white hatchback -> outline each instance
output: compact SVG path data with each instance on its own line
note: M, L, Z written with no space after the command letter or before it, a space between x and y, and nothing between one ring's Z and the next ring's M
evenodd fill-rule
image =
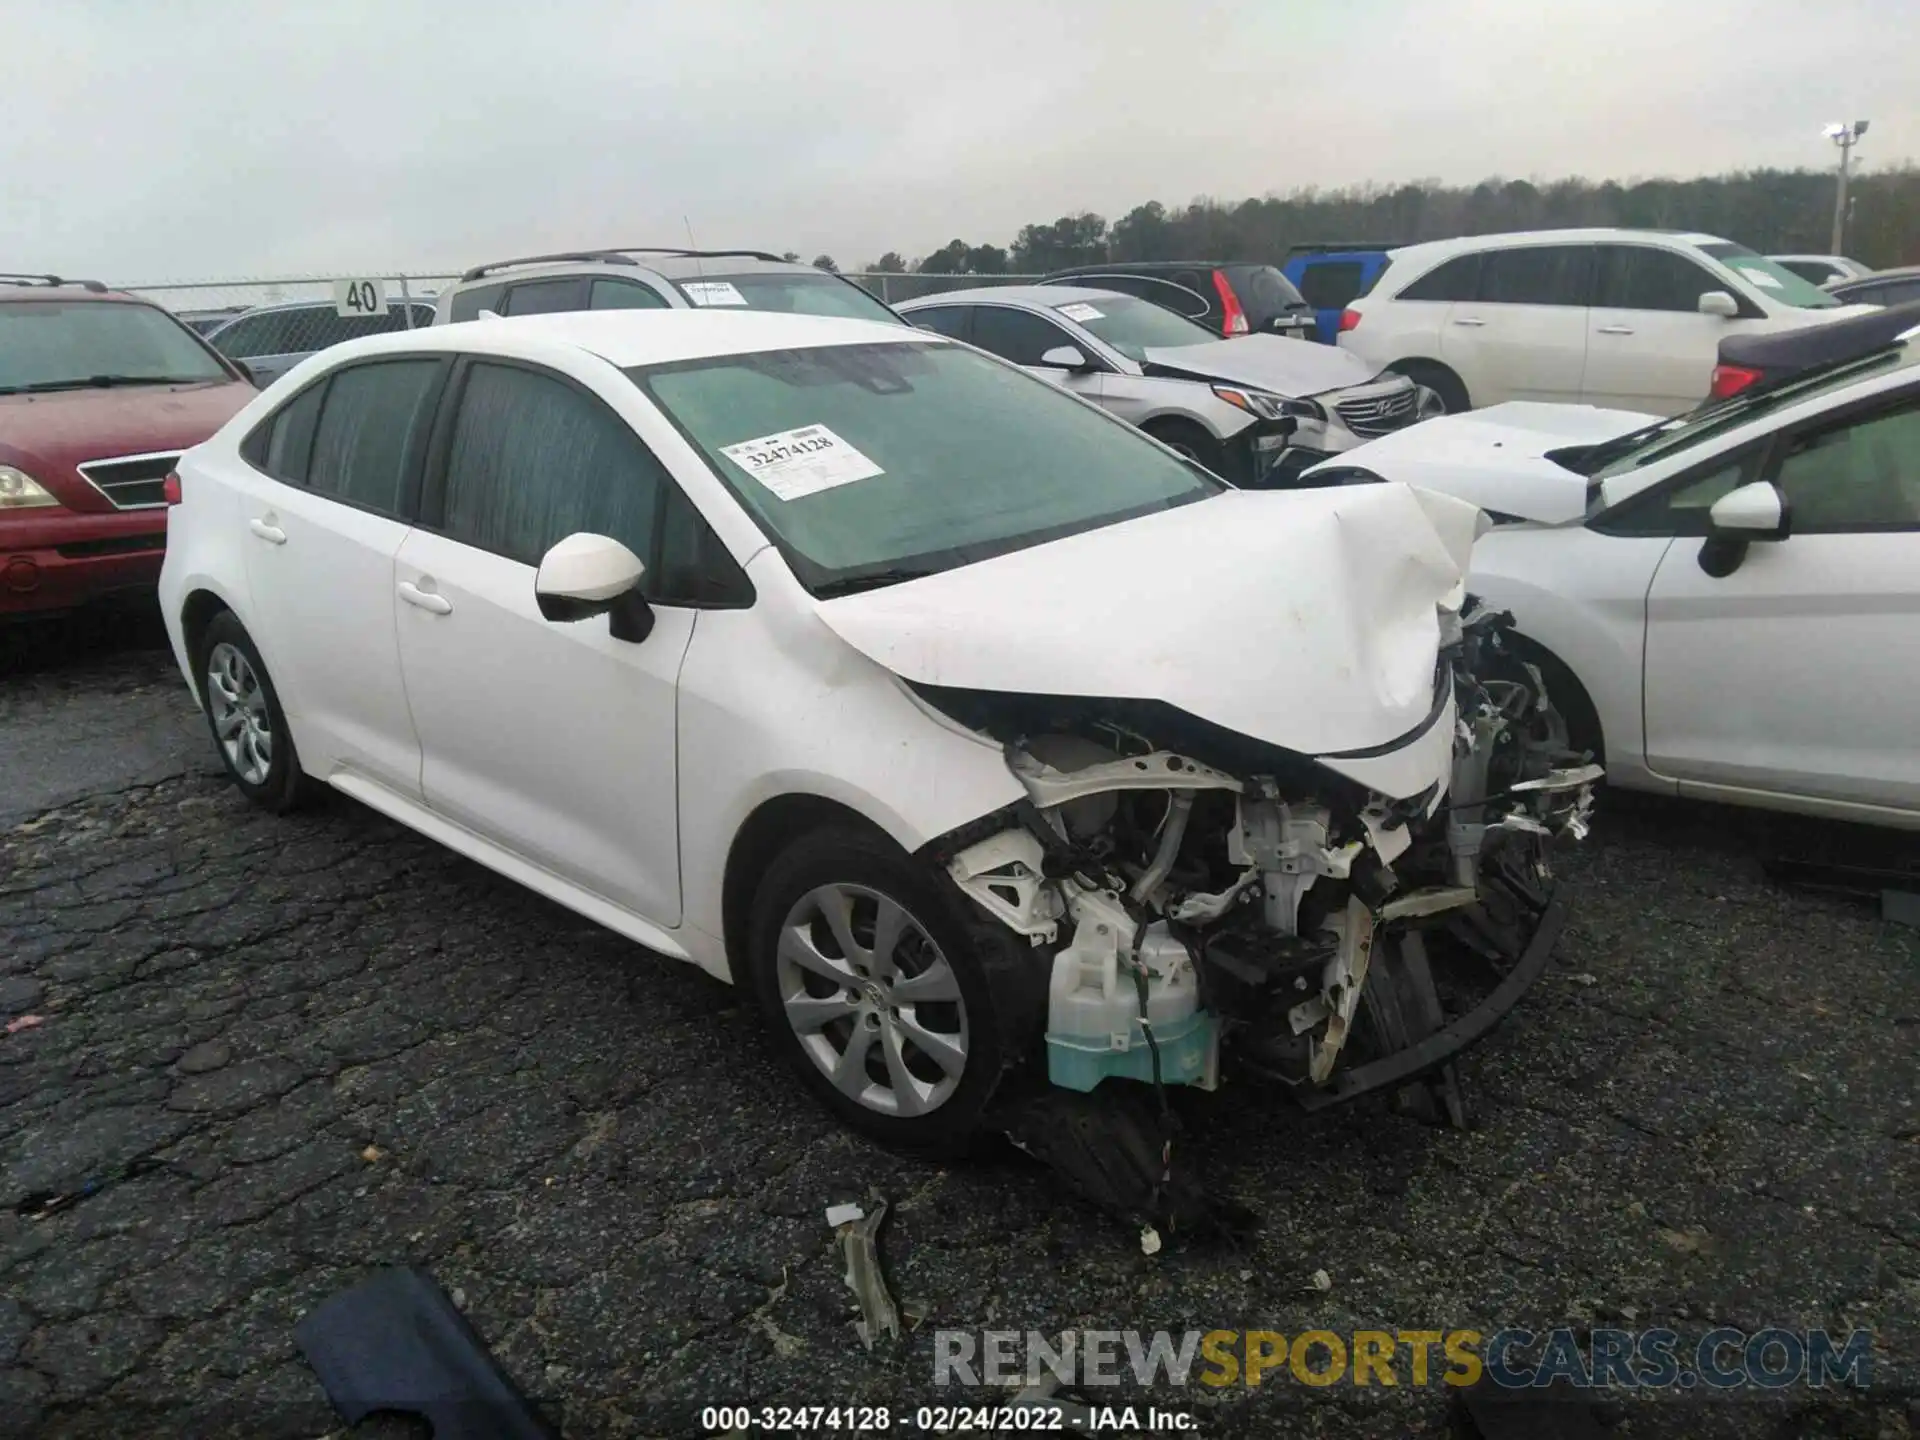
M1427 1072L1492 1025L1543 966L1556 923L1541 837L1580 824L1592 768L1562 763L1537 686L1504 652L1496 616L1463 614L1462 577L1481 516L1467 504L1393 485L1293 494L1240 494L1102 411L973 349L893 323L676 310L575 313L455 325L337 347L297 367L179 465L160 595L175 652L239 790L279 810L322 781L648 947L745 984L805 1082L849 1121L903 1144L958 1144L1015 1076L1087 1093L1103 1082L1217 1084L1222 1034L1319 1103ZM1448 964L1449 926L1494 989L1464 1014L1447 1015L1428 967Z
M1395 369L1428 388L1448 412L1518 400L1578 402L1665 414L1687 410L1707 397L1721 339L1734 334L1789 329L1864 311L1869 307L1847 306L1763 255L1710 235L1590 228L1488 235L1426 243L1397 250L1371 291L1353 301L1342 316L1339 344L1373 366Z

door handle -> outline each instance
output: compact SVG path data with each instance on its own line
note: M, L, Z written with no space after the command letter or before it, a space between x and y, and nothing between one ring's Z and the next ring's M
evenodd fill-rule
M1616 335L1629 335L1635 333L1632 327L1621 325L1608 325L1599 327L1597 333Z
M249 528L255 536L272 544L281 545L287 542L286 532L280 527L260 517L249 520Z
M437 615L445 615L452 612L454 606L446 597L423 589L409 581L401 581L397 587L401 598L410 604Z
M1451 324L1470 327L1482 327L1486 323L1482 319L1471 317L1460 317L1452 319Z

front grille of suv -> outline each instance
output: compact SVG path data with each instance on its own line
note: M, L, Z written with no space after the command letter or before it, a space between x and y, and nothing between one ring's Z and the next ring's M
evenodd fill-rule
M1409 385L1383 396L1352 399L1338 403L1335 408L1343 423L1356 435L1370 438L1386 434L1404 427L1414 420L1417 410L1417 388Z
M178 453L162 453L104 459L81 463L76 467L81 475L98 489L117 509L125 510L161 507L166 503L163 491L164 478L173 470L179 458Z

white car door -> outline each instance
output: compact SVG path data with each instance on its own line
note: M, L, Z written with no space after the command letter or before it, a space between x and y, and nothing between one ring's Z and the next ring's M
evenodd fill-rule
M1679 415L1707 398L1721 338L1771 324L1755 309L1752 317L1731 319L1699 312L1699 295L1714 290L1725 291L1750 306L1734 287L1685 254L1649 245L1613 244L1601 245L1581 398L1593 405Z
M1676 541L1661 564L1649 596L1646 672L1648 755L1651 766L1705 796L1727 788L1823 802L1920 812L1920 466L1920 392L1911 387L1786 431L1767 452L1762 473L1780 486L1790 510L1791 532L1787 539L1751 543L1734 571L1716 579L1701 568L1701 541ZM1756 472L1708 476L1693 487L1693 512Z
M1512 400L1574 402L1580 397L1588 343L1587 306L1593 247L1584 245L1541 245L1488 250L1482 255L1474 299L1453 303L1441 330L1440 358L1462 378L1473 406L1482 407Z
M615 638L608 615L567 623L542 618L533 589L539 559L553 543L577 531L610 535L652 563L669 476L624 420L585 387L552 373L513 362L463 362L452 381L453 410L428 479L421 521L397 556L399 646L409 699L423 752L422 785L427 806L525 861L666 928L680 920L675 722L677 681L696 617L692 609L655 606L653 630L638 642Z
M1103 376L1096 372L1076 372L1042 363L1042 357L1049 351L1068 345L1087 353L1085 345L1067 331L1036 313L1004 305L974 304L968 339L975 345L1024 368L1028 372L1095 403L1101 403Z
M278 411L240 485L250 609L244 619L274 677L306 770L327 779L342 770L361 773L412 799L419 796L420 749L403 688L395 622L394 561L410 526L433 408L449 366L438 357L372 361L349 365L310 385Z

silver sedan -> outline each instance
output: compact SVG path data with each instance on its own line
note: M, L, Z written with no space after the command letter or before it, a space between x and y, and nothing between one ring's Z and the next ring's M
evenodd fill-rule
M1259 334L1223 340L1179 314L1135 297L1093 288L1031 285L975 288L908 301L895 307L909 322L985 349L1110 411L1230 480L1243 485L1287 485L1313 464L1412 423L1420 416L1418 389L1405 376L1377 371L1347 351L1306 341Z

